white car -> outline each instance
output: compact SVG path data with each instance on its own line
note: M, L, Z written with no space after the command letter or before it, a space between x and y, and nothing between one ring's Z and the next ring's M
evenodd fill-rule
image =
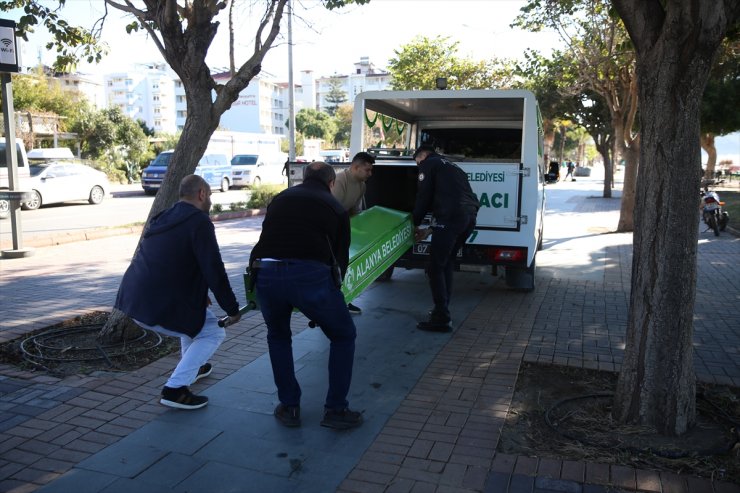
M106 175L102 172L86 165L61 161L53 161L30 166L31 177L23 182L23 189L31 191L32 195L31 199L22 204L22 208L26 210L34 210L43 205L72 201L86 200L91 204L100 204L109 192L110 185Z

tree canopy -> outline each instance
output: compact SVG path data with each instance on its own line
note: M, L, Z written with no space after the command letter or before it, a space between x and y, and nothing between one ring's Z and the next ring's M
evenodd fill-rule
M508 87L512 80L513 63L493 59L485 61L477 61L461 58L457 55L459 42L450 41L449 37L428 38L424 36L418 36L409 43L394 51L395 55L388 63L388 69L392 76L391 88L395 90L413 90L436 89L437 78L447 78L447 89L483 89Z

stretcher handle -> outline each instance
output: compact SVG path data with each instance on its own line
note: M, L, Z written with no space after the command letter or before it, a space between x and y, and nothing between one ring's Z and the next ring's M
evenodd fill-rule
M239 315L243 315L248 312L257 308L257 304L253 301L249 301L246 305L240 308L238 312ZM218 322L219 327L228 327L230 324L227 323L229 318L228 315L219 319Z

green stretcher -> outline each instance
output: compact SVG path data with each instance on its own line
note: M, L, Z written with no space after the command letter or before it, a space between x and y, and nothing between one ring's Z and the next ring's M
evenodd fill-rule
M375 206L351 218L351 242L349 250L349 263L341 289L348 304L390 267L414 244L414 228L410 213L382 207ZM247 304L239 310L241 315L258 308L255 289L250 290L250 276L248 271L243 274Z

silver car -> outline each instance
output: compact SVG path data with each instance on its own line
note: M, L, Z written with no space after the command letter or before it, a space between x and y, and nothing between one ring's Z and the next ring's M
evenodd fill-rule
M86 200L91 204L100 204L109 192L110 185L106 175L102 172L86 165L64 161L53 161L29 166L31 177L22 184L24 190L30 190L33 198L21 205L24 210L36 210L42 205L71 201Z

